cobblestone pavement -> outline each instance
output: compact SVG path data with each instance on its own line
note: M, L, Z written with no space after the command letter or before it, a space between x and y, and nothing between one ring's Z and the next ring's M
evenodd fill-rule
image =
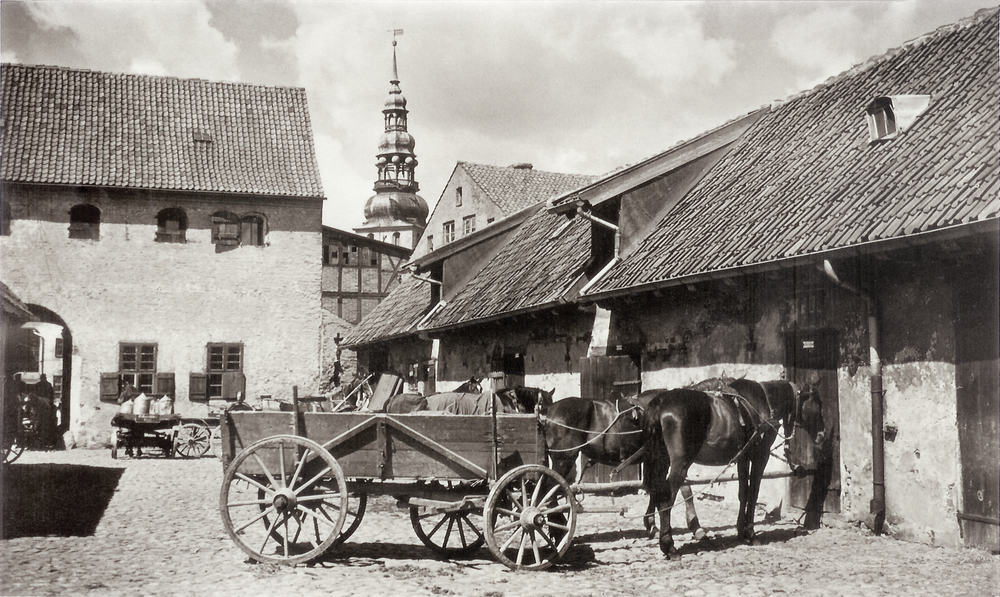
M874 536L861 529L824 527L806 534L792 520L758 525L762 544L744 547L734 540L735 505L708 501L698 502L699 515L710 536L700 542L679 534L680 559L664 560L655 543L640 532L643 497L618 498L616 505L630 505L630 514L581 514L573 547L560 564L545 572L513 572L495 561L486 547L467 560L439 560L414 536L407 513L387 498L372 499L360 528L348 542L313 565L293 567L254 564L227 538L218 513L218 497L223 472L218 459L176 460L153 458L112 460L108 450L75 450L66 452L28 452L8 471L8 480L19 477L9 472L73 467L103 474L113 481L105 499L80 487L56 514L70 520L93 515L95 527L76 536L21 536L0 541L0 591L4 595L174 596L415 595L454 595L480 597L581 596L589 595L780 596L842 595L853 596L979 596L1000 594L1000 558L977 550L937 548ZM86 504L108 499L104 512L89 512ZM610 498L589 498L588 503L610 502Z

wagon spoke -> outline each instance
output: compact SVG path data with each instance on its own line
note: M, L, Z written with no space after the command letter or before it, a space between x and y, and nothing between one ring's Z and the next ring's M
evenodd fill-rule
M543 529L535 529L538 534L544 541L547 546L552 547L556 547L556 542L546 533L545 533ZM538 554L536 548L536 559Z
M235 528L233 532L240 533L251 525L268 515L268 514L277 511L272 507L261 512L255 517L250 520L241 526Z
M541 513L545 515L555 514L560 513L567 512L573 508L573 504L566 503L555 507L542 510Z
M506 551L518 536L516 529L500 547L500 551ZM523 537L523 528L518 523L517 529L521 531Z
M283 442L279 444L278 454L279 458L279 471L281 482L281 487L287 487L285 474L284 451L284 444Z
M255 500L233 502L229 502L229 506L234 507L256 505L263 505L272 503L271 499L257 499Z
M532 503L536 504L541 505L549 503L549 502L554 495L560 488L558 485L555 485L547 492L544 498L540 501L535 501Z
M329 493L310 495L297 497L297 502L324 501L329 498L339 499L342 494L343 493L338 492L334 493Z
M528 533L522 529L521 538L519 544L516 562L519 566L523 564L525 547L526 542L528 538Z
M295 487L295 484L298 479L304 465L307 460L307 455L311 454L311 450L307 448L303 453L299 459L295 470L292 476L289 481L288 487Z
M315 511L305 507L300 504L297 509L301 512L311 517L316 521L322 522L326 525L333 529L336 529L336 523L333 521L324 517L319 517Z
M267 545L269 539L271 539L275 528L277 527L280 516L276 516L274 520L269 526L265 535L262 543L258 551L262 554Z
M242 473L238 472L234 474L238 478L248 483L248 485L255 487L263 491L270 496L275 491L271 488L259 483L250 477Z
M266 465L257 453L258 452L253 452L252 455L266 475L274 487L280 487L274 477L270 472Z
M542 561L538 548L538 542L535 537L535 533L533 530L530 534L532 552L534 556L534 561L537 563Z
M311 479L307 482L300 486L298 489L294 491L295 495L298 496L305 489L310 487L328 473L331 472L331 468L328 466L322 471L316 475Z

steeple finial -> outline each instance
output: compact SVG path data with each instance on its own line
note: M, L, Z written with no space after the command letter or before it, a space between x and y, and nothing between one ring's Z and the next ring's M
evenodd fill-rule
M393 66L392 79L389 81L394 84L398 84L399 80L398 73L396 55L396 44L397 46L396 36L404 33L404 29L393 29L391 31L393 35L392 45L393 49Z

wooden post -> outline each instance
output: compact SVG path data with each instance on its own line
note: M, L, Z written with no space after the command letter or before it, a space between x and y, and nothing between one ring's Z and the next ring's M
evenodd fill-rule
M293 435L302 436L302 427L300 419L298 397L298 387L293 385L292 394L293 426L292 424Z

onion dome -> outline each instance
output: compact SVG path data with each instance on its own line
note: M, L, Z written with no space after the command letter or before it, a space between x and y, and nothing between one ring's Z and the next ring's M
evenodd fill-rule
M410 192L390 191L377 193L369 198L364 207L364 214L367 222L377 221L390 222L405 222L423 225L429 213L428 203L420 196Z

